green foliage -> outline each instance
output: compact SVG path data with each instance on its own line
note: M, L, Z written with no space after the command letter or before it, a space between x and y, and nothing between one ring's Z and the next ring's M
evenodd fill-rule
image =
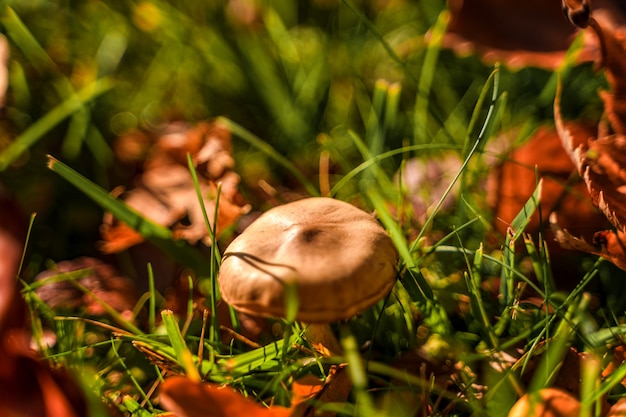
M234 2L96 1L7 1L0 12L1 32L11 41L10 94L0 129L0 181L14 191L27 211L38 213L29 241L29 256L21 276L35 342L44 357L84 375L94 368L96 376L81 379L85 388L129 414L151 416L163 412L152 403L151 387L171 372L235 387L251 398L290 405L294 380L306 374L326 378L330 366L347 362L354 394L346 403L325 405L348 415L393 415L394 395L408 390L441 415L500 416L523 392L551 385L566 351L572 346L600 357L626 333L623 312L616 307L590 312L587 287L602 274L606 282L613 274L597 261L571 292L557 289L543 238L524 234L532 216L541 208L542 182L510 226L510 233L494 244L493 219L486 201L484 183L489 171L490 142L503 131L516 130L521 143L541 124L550 123L556 73L535 68L513 71L502 66L487 67L474 57L458 57L441 47L450 16L443 0L409 2L303 1L242 2L251 14L237 13ZM320 357L292 317L274 322L273 338L259 347L241 339L223 343L220 325L230 319L234 332L240 329L235 313L220 317L217 278L223 245L210 225L218 216L201 207L213 245L206 251L174 239L172 231L151 221L107 192L116 185L131 185L138 168L116 159L115 139L134 129L159 129L174 119L193 122L211 118L231 130L243 193L258 210L267 204L254 190L260 180L305 195L321 195L319 160L324 153L331 159L329 195L373 209L399 251L398 284L386 300L338 328L344 352L341 357ZM31 279L48 261L95 254L102 212L107 210L200 279L197 289L189 278L189 297L183 318L164 310L164 297L155 286L152 265L148 265L149 289L135 310L137 316L147 303L146 325L136 325L105 304L107 318L98 320L50 310L35 294L42 284ZM410 191L400 179L410 159L429 160L448 153L460 158L459 169L436 197L422 222L415 220ZM595 89L605 83L586 66L574 67L570 56L558 73L569 78L572 114L600 115ZM455 363L455 386L439 386L430 375L418 375L392 365L407 352L425 352L434 363ZM582 381L584 408L591 410L603 394L616 391L626 372L624 365L601 382L591 367ZM85 270L51 277L46 282L72 281L83 293L96 296L78 282ZM544 355L528 387L521 381L528 361L540 353ZM194 289L206 296L205 316L194 315ZM520 298L528 287L542 300L536 305ZM57 344L46 346L43 329L54 332ZM201 206L202 198L194 166L189 162ZM515 364L508 362L509 352L525 352ZM455 198L454 209L445 209L445 201ZM612 294L613 306L624 300Z

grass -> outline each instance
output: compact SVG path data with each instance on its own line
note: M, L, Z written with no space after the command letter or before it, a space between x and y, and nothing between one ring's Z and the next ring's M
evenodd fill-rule
M556 73L532 68L512 71L503 66L487 67L475 57L458 57L440 46L450 16L443 1L391 2L383 6L368 2L249 2L253 19L247 21L220 2L153 2L4 2L0 22L11 45L10 94L0 140L0 179L35 216L20 281L29 312L34 340L43 358L71 370L92 400L91 415L107 415L97 404L105 399L127 415L156 416L163 412L153 395L160 382L175 373L233 387L263 404L290 405L294 381L307 374L324 378L332 365L347 363L353 389L348 401L323 405L341 415L412 415L424 409L431 415L502 416L524 392L554 385L557 370L571 347L595 359L584 362L580 395L586 415L597 415L604 395L619 398L626 367L621 364L606 378L598 373L624 335L624 308L590 308L588 285L620 275L605 262L592 259L577 286L567 292L556 287L543 238L525 234L531 215L540 208L541 180L505 236L496 235L482 185L491 168L486 162L491 144L500 133L518 129L521 142L540 124L550 123ZM231 319L235 333L242 328L233 311L218 311L219 294L216 283L221 254L228 236L218 239L209 225L215 214L201 207L214 244L208 252L173 238L172 231L156 224L109 194L114 185L131 185L136 170L116 159L114 137L134 128L156 127L173 118L193 122L213 117L231 131L243 195L259 210L268 205L255 190L258 180L304 195L321 195L323 174L327 174L330 195L374 210L400 253L397 285L385 301L336 328L345 352L341 357L322 357L304 339L301 323L277 319L274 339L257 345L239 337L224 345L220 336L220 324ZM109 211L143 235L164 254L190 270L185 313L177 316L165 308L163 290L155 286L153 264L144 265L150 280L131 320L105 304L106 317L89 317L79 311L53 311L37 297L35 275L51 263L84 255L98 256L95 243L102 211ZM414 223L406 188L398 185L394 175L412 158L429 159L448 153L457 155L463 163L423 223ZM596 90L605 80L569 59L559 73L569 84L568 114L600 114ZM420 351L436 372L452 364L453 373L443 385L423 369L412 369L411 353ZM70 281L86 295L95 296L77 281L87 270L50 277L49 281ZM194 314L194 292L206 295L205 314ZM522 297L523 288L531 288L541 300L534 306ZM623 300L608 285L601 289L618 307ZM320 155L328 156L333 169L319 173ZM46 200L39 197L43 184L54 191ZM52 331L57 343L48 347L43 335ZM456 197L455 209L444 209L444 201Z

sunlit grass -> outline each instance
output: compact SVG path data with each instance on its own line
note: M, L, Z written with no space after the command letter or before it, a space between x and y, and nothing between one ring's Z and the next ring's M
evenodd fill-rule
M407 392L440 415L500 416L522 393L550 386L566 353L572 346L601 360L608 346L618 344L625 333L621 311L610 320L589 314L588 284L599 277L601 262L594 263L575 288L566 293L556 288L543 238L525 234L531 217L541 208L542 181L499 242L494 245L483 183L490 170L485 157L496 155L488 146L503 131L517 129L520 142L547 119L556 75L533 69L514 72L498 65L489 68L472 57L459 58L440 48L449 17L443 1L415 2L381 8L345 0L331 6L282 1L249 6L252 20L246 20L218 2L176 5L165 2L89 2L81 6L11 4L0 18L14 51L12 75L17 97L7 108L7 120L21 131L9 141L0 138L0 180L17 188L24 184L25 201L38 189L21 175L24 166L36 178L58 174L58 204L71 204L77 189L99 213L107 210L194 274L186 279L189 294L181 318L165 308L164 297L155 287L152 264L146 264L150 283L133 312L133 320L146 312L145 324L137 324L99 300L107 317L95 318L53 311L36 296L36 289L51 282L69 281L90 297L98 298L78 281L89 271L66 273L33 283L33 269L43 269L43 259L70 256L38 236L28 246L35 261L23 273L22 294L29 308L34 343L43 357L80 373L93 370L97 376L82 383L93 395L110 400L123 412L144 416L158 416L163 410L152 400L159 383L172 373L231 386L260 402L290 405L292 385L301 375L312 374L324 378L331 365L347 364L353 395L344 403L323 405L346 415L393 415L393 402ZM252 189L259 178L303 195L318 196L319 157L326 152L330 196L350 201L374 212L400 253L397 286L384 301L350 321L335 326L345 352L329 359L316 352L304 335L303 326L291 318L273 321L272 341L261 345L242 336L224 344L222 322L232 322L231 335L241 330L234 310L220 317L217 279L223 243L216 235L217 212L206 212L193 164L188 160L211 241L210 249L202 250L174 238L171 230L158 225L108 193L109 181L131 182L133 170L114 159L114 138L137 128L158 129L171 120L183 119L191 123L211 117L233 134L235 158L253 152L260 156L258 177L241 183ZM398 178L410 158L426 159L447 152L460 156L461 166L420 225L411 220L407 191ZM583 372L581 395L586 415L594 415L602 396L615 390L626 374L624 365L601 381L595 361ZM405 352L424 351L435 363L449 361L457 365L455 380L445 387L435 384L430 375L413 374L395 365ZM573 67L572 51L559 73L581 86L590 69ZM67 232L49 211L35 225L45 223L60 242ZM542 357L528 387L521 380L529 360ZM195 316L194 289L208 296L202 317ZM535 307L521 298L526 287L541 299ZM45 23L34 11L59 12L59 18ZM457 199L453 211L443 209L445 199ZM484 288L491 280L500 282L495 293ZM45 332L52 331L57 342L47 345ZM52 29L56 42L42 35ZM511 364L511 351L521 356ZM407 406L404 416L416 411Z

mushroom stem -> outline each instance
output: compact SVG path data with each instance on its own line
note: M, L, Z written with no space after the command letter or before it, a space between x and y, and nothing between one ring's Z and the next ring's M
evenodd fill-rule
M335 336L329 324L323 323L311 323L313 324L308 324L305 330L305 335L307 339L313 346L317 350L326 356L342 356L343 350L339 342Z

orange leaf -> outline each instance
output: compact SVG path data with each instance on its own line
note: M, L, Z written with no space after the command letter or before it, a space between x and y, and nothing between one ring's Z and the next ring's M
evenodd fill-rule
M523 396L517 401L507 416L512 417L537 416L554 417L578 417L580 414L581 404L576 398L566 391L555 388L545 388L536 392L530 393Z
M567 288L577 281L575 277L580 274L578 263L575 258L579 255L563 248L557 243L546 221L549 215L554 212L558 217L561 227L576 235L590 240L596 231L608 228L610 224L602 213L591 201L586 185L576 174L576 167L563 147L558 134L552 127L541 126L534 135L521 146L511 151L499 170L495 170L490 182L493 186L488 187L488 192L494 211L495 218L494 227L502 234L506 233L509 226L534 191L538 179L542 179L542 186L540 214L543 221L540 222L539 211L534 213L525 231L532 235L542 234L550 256L552 273L558 288ZM574 125L574 129L584 135L592 130L582 125Z
M597 36L601 49L602 57L598 65L604 68L608 80L611 87L611 92L601 92L601 97L604 101L605 111L615 133L623 135L626 134L626 37L622 29L616 29L607 17L594 15L588 19L588 26Z
M512 151L500 169L497 188L489 192L494 195L494 207L497 220L496 227L500 232L505 233L509 225L522 208L534 191L539 178L543 179L541 199L541 215L544 220L553 212L557 212L562 225L576 233L584 234L589 237L600 228L606 228L608 224L599 211L590 203L585 184L581 181L572 181L571 177L576 168L563 148L559 136L554 129L542 125L533 136L521 146ZM535 213L526 231L532 234L539 232L539 216ZM590 130L580 125L576 125L577 131L585 132Z
M295 381L291 387L293 395L292 404L294 411L291 417L328 417L335 416L335 413L329 412L320 412L314 404L319 403L344 402L348 399L352 386L349 375L346 371L345 366L337 365L331 368L325 381L321 380L313 375L308 375ZM314 400L312 405L310 400Z
M451 18L447 34L444 39L444 45L462 54L477 52L488 63L499 61L511 67L535 66L551 69L558 67L562 61L576 31L565 19L558 1L538 0L515 1L489 0L448 0Z
M613 353L611 361L602 372L602 377L606 378L613 374L626 360L626 345L621 345L617 346L613 349L612 353ZM622 380L621 383L626 388L626 380Z
M560 227L556 215L550 216L550 224L556 239L563 248L585 252L600 256L610 261L620 268L626 271L626 233L619 231L600 231L595 233L593 239L593 244L589 244L585 239L575 237L566 230Z
M0 191L0 388L0 416L11 416L74 417L86 414L86 402L80 390L68 374L60 370L51 370L46 362L39 359L29 345L31 335L26 329L26 306L16 286L16 277L26 233L27 223L16 204Z
M16 278L26 235L27 223L22 212L15 202L6 194L0 184L0 336L2 335L4 328L23 324L25 318L22 303L17 303L20 297L15 287Z
M184 239L194 244L202 240L207 246L211 242L187 160L187 154L191 156L198 178L198 184L209 220L212 224L218 185L222 185L217 213L217 234L232 225L242 215L248 212L250 208L244 201L238 191L239 176L233 171L234 165L230 133L224 126L204 122L192 127L182 123L172 123L154 140L144 163L144 172L136 178L137 186L121 196L129 206L156 223L173 229L175 238ZM140 242L144 239L125 224L116 221L109 215L105 215L102 228L103 242L100 249L106 253L118 252ZM128 148L137 155L143 155L146 147L146 134L134 133L123 137L118 144L119 150Z
M258 417L291 417L291 410L287 408L278 406L265 407L242 395L229 387L220 387L214 384L198 382L194 382L183 376L174 376L167 379L161 386L160 400L165 409L174 412L177 417L230 417L235 416Z
M560 111L560 91L558 91L554 104L555 122L562 142L586 184L594 204L599 207L611 223L623 231L626 225L626 157L624 157L626 150L626 39L622 31L613 28L605 18L594 14L582 23L588 23L589 30L596 34L601 45L602 59L598 65L604 68L609 82L612 88L611 92L601 92L609 125L608 129L602 127L596 135L582 134L572 128L572 124L564 121ZM580 10L579 1L567 1L568 10Z
M626 177L626 160L621 156L626 150L626 136L620 135L612 135L599 138L591 136L574 128L574 124L564 122L560 112L560 102L558 94L554 106L555 119L558 132L564 147L569 153L581 176L585 182L593 203L599 208L613 225L621 229L626 225L626 190L623 185Z

